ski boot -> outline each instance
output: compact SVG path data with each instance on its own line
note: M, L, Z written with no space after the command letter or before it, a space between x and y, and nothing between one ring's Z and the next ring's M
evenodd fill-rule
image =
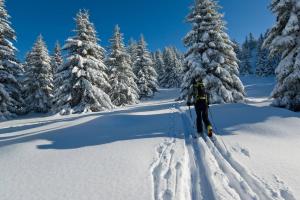
M210 139L213 135L213 130L211 125L210 124L207 128L208 132L208 137L210 137Z

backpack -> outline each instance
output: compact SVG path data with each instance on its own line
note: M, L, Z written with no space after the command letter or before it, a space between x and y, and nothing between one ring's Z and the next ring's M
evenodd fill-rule
M197 101L202 100L206 100L207 102L207 96L205 88L203 83L202 82L198 82L194 84L194 99Z

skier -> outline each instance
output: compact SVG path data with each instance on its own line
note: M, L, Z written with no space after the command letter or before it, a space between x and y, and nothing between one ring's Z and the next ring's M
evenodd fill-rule
M197 129L198 135L203 134L203 128L202 121L203 121L207 129L208 135L210 137L212 137L213 133L211 124L209 120L208 114L209 104L209 95L206 90L204 84L202 80L198 78L199 79L193 79L192 84L188 93L188 97L187 104L189 107L194 104L197 116ZM193 104L191 100L192 100L193 98Z

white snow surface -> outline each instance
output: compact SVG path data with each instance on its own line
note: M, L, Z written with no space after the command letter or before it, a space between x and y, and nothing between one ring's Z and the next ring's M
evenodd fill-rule
M211 140L205 136L193 140L195 113L192 109L192 118L183 102L174 101L181 92L177 89L161 89L154 99L145 101L137 105L124 107L108 112L90 113L66 116L57 116L34 115L0 123L0 200L82 200L86 199L121 200L203 200L259 199L263 200L278 199L293 200L300 197L300 132L299 134L300 114L270 106L271 101L268 97L274 86L274 78L256 78L250 76L242 78L248 95L246 103L234 104L211 105L211 116L217 135Z

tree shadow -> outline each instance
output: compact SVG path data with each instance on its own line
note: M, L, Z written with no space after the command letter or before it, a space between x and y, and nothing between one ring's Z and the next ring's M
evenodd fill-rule
M75 119L71 118L66 120L78 120L85 117L93 116L97 117L89 121L65 128L66 127L56 127L45 130L41 133L31 133L30 135L0 142L0 146L4 146L37 140L45 140L49 141L49 144L42 144L37 146L38 149L75 149L84 147L101 145L120 141L160 137L175 136L175 134L171 132L171 117L169 111L165 110L174 107L174 102L169 102L169 103L145 106L141 107L134 107L124 110L115 111L111 112L93 113ZM56 123L55 119L52 123Z
M216 127L218 134L225 135L231 135L234 127L246 125L248 126L259 123L264 122L273 118L300 118L300 113L296 113L285 109L268 106L259 106L244 104L238 103L240 104L233 104L217 105L211 106L211 112L210 117L212 121Z
M110 115L114 115L127 113L142 112L154 111L155 110L164 109L169 106L172 106L172 101L168 101L163 103L157 104L153 104L146 106L135 105L122 108L115 110L99 112L94 113L90 113L71 115L64 118L64 116L60 116L57 118L46 120L38 120L41 118L35 118L37 119L33 122L26 124L17 124L14 126L10 126L5 128L1 128L0 131L0 141L10 139L17 138L21 136L31 135L51 130L53 129L42 129L39 131L34 131L30 132L28 130L41 127L45 127L48 125L54 124L60 122L71 122L76 120L80 120L81 118L85 118L94 116L97 117ZM21 133L22 131L26 131L30 133ZM32 118L26 118L29 119L35 119L34 117ZM20 132L20 133L21 134L17 134L17 132ZM12 137L11 135L10 133L12 133ZM58 128L53 128L56 129Z

